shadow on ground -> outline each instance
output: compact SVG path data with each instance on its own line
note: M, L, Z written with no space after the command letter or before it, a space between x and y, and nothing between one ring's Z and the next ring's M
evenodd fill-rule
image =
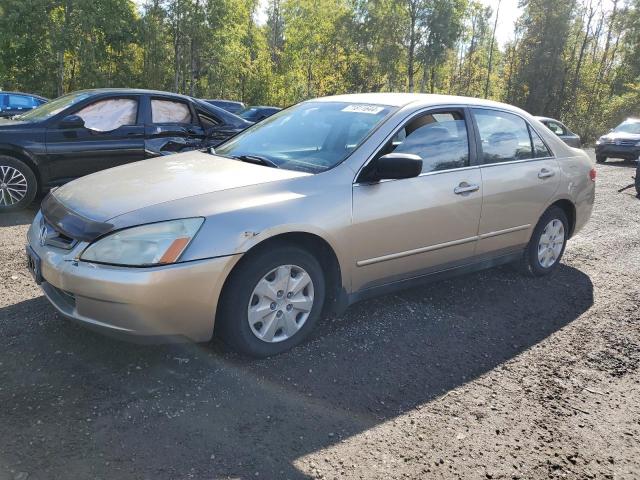
M156 479L241 477L264 478L307 478L293 465L296 459L329 446L425 403L495 368L574 321L593 304L593 285L584 273L564 265L550 278L525 279L506 267L384 297L352 307L343 317L325 320L309 343L276 358L253 362L224 352L220 345L137 346L96 335L58 317L42 297L0 309L0 406L0 473L27 471L30 479L67 478L70 471L77 478L152 478Z

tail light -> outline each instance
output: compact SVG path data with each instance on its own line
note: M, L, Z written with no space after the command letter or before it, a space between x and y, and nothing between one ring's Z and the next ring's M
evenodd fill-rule
M589 177L592 182L594 182L596 181L597 173L595 168L592 168L589 173Z

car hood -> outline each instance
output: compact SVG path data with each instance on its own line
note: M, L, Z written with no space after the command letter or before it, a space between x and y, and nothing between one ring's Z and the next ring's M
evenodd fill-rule
M635 134L619 132L610 132L610 133L600 138L603 140L633 140L640 141L640 134Z
M196 151L141 161L103 171L80 178L55 190L52 195L65 208L84 218L97 222L105 222L115 217L144 208L189 197L310 175L306 173L261 166Z

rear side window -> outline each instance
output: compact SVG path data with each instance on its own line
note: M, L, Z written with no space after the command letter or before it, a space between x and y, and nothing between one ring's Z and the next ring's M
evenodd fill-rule
M479 129L483 155L483 163L487 164L529 159L534 158L532 144L527 123L521 118L510 113L492 110L478 109L472 109Z
M546 145L541 138L531 126L528 126L533 146L534 156L536 158L542 158L551 157L552 155L550 151Z
M192 124L192 117L190 108L186 103L167 100L154 99L151 101L152 117L152 123Z
M122 126L136 124L138 101L128 98L111 98L113 99L102 100L91 104L85 107L75 114L79 116L84 120L86 128L96 131L112 131Z
M550 121L546 123L547 127L557 135L561 136L562 135L566 135L566 131L564 127L558 123L556 122Z
M467 129L464 117L459 111L430 113L414 118L399 131L381 153L385 154L393 152L414 154L419 156L423 161L423 173L461 168L469 165L469 146Z

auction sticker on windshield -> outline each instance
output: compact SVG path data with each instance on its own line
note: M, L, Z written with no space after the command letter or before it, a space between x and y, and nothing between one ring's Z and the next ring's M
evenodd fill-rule
M366 105L362 104L358 105L354 104L355 105L350 105L341 110L344 112L364 113L376 115L385 109L385 107L378 106L372 105Z

